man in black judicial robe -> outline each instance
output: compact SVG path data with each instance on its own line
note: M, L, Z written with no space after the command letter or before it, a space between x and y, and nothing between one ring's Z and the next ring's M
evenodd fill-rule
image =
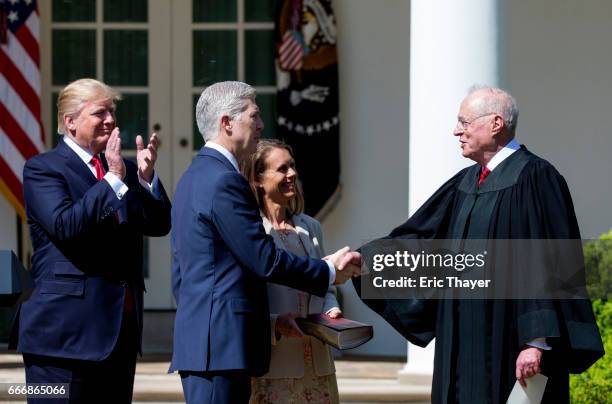
M526 379L542 371L549 378L542 403L569 403L569 373L581 373L603 355L603 347L589 300L545 300L405 299L361 299L415 345L425 347L435 336L436 340L432 394L432 403L505 403L516 380L524 384ZM550 163L531 153L514 139L518 113L515 100L505 91L494 88L479 88L471 91L462 102L454 135L459 138L463 155L478 163L462 170L445 183L408 221L393 230L387 238L476 239L581 239L569 190L564 179ZM360 295L361 279L353 279L355 288Z

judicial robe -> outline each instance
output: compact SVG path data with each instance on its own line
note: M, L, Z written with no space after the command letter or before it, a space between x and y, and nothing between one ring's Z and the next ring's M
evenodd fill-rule
M553 350L543 352L542 373L549 377L543 403L569 402L569 373L581 373L603 355L603 346L589 300L537 300L387 299L361 299L411 342L423 347L436 338L432 395L432 403L505 403L515 382L515 368L518 355L528 342L543 336ZM481 186L477 186L481 166L477 164L460 171L435 192L425 204L403 224L393 230L387 238L470 239L581 239L569 190L564 179L552 165L521 147L492 171ZM361 295L360 278L353 281L357 293Z

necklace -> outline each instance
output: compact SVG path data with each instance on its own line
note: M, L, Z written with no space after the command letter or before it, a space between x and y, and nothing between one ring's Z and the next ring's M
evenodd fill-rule
M280 238L283 242L284 243L287 241L288 237L291 232L295 232L295 230L292 223L288 220L284 220L284 221L278 223L278 228L275 228Z
M308 250L305 245L300 235L296 229L275 229L283 245L284 245L285 249L289 248L288 242L289 236L293 234L297 237L297 240L304 253L304 255L308 255Z
M280 238L283 242L284 243L286 243L287 239L288 239L289 235L292 231L291 229L276 229L277 232Z

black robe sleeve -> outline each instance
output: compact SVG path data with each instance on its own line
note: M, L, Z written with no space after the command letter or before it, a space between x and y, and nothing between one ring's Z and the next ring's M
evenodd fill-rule
M563 362L570 373L582 373L605 354L602 342L592 309L591 302L587 299L567 299L541 302L544 306L552 305L554 309L546 313L556 313L556 318L542 320L535 316L529 320L525 317L518 319L531 326L527 332L527 328L518 329L526 342L535 337L536 323L543 324L555 322L558 327L559 337L549 339L553 349L551 353ZM530 233L531 238L552 239L580 239L580 233L569 189L565 180L552 165L540 159L527 173L529 176L524 183L525 192L530 195L533 189L534 208L524 208L529 214ZM577 281L585 285L584 278ZM580 276L584 277L584 271L579 271Z
M437 311L437 301L420 299L387 299L382 294L379 299L367 299L361 296L361 278L353 278L353 285L357 293L366 305L381 316L396 330L409 341L418 346L425 347L435 336L435 330ZM466 170L462 170L444 184L404 223L393 230L385 239L428 239L441 238L445 236L452 212L458 183L463 176ZM363 280L369 281L366 275ZM361 249L368 248L365 244Z
M580 234L569 189L565 180L551 164L544 160L531 155L532 159L525 167L515 185L501 192L488 235L490 239L580 240ZM521 347L536 338L545 337L552 348L547 357L554 357L554 365L573 373L579 373L585 370L604 354L603 347L589 299L529 299L513 301L513 312L516 317L516 346ZM523 265L512 264L515 268L507 273L508 280L523 276L518 284L538 286L547 280L546 273L529 272L522 270L524 266L543 258L530 257ZM579 278L574 280L573 284L585 286L583 269L579 268L576 273ZM549 264L545 265L546 271L560 270L559 266ZM582 257L582 250L575 253Z

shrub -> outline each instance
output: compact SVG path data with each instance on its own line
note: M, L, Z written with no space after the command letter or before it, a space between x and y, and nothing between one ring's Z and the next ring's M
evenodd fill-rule
M612 300L612 229L607 233L602 235L599 240L595 240L587 243L584 247L584 255L587 286L588 292L592 299L603 299L608 301Z
M593 302L593 309L603 341L606 355L585 372L578 375L570 375L570 388L571 402L578 404L591 404L608 403L612 396L612 301L611 297L612 285L612 230L596 241L588 243L584 248L585 264L588 288L590 295L596 298Z

